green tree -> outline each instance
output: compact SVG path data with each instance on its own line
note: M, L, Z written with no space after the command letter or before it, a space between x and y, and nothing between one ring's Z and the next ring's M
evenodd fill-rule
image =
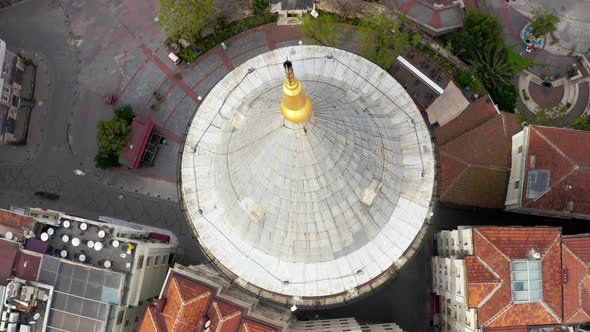
M509 62L505 50L495 51L485 51L477 52L474 60L470 61L471 64L474 68L476 74L488 90L501 90L502 87L513 84L512 81L515 75L514 69Z
M513 112L516 105L517 95L517 90L513 80L515 72L508 59L506 49L492 51L486 50L476 53L474 60L470 62L474 69L478 80L483 84L490 94L501 110L509 112Z
M504 44L504 40L502 34L502 28L497 19L493 16L480 11L468 11L464 20L464 28L462 32L453 33L450 38L451 44L455 53L464 60L472 60L476 58L476 53L485 50L496 50L502 48Z
M533 21L531 25L532 29L532 33L536 36L539 37L552 32L557 29L557 25L560 21L559 17L553 12L540 8L536 8L533 12Z
M388 69L395 62L398 55L410 46L409 35L406 31L401 31L399 22L392 18L382 13L378 13L370 16L362 22L360 31L362 35L361 45L363 54L372 61L383 68Z
M126 105L118 107L114 110L114 112L116 118L124 120L127 124L131 124L132 121L135 116L132 107L129 105Z
M215 0L160 0L160 5L159 22L166 35L174 37L182 37L194 39L199 38L201 30L209 23L215 20L217 13L215 5Z
M329 14L323 14L316 18L315 18L310 15L305 15L303 19L302 31L305 36L309 38L313 39L325 45L330 46L335 46L335 40L338 34L335 25L335 20L333 16Z
M488 91L493 100L497 105L500 110L507 112L513 113L516 107L516 102L518 97L517 86L513 82L500 88Z
M116 117L109 121L99 121L97 125L97 142L100 153L106 156L109 155L119 155L129 139L131 132L131 126L124 120Z
M97 169L98 168L105 169L113 167L119 166L118 157L117 155L111 155L101 152L99 152L95 157L95 161Z
M253 14L258 16L259 15L264 15L268 13L270 9L270 4L268 0L253 0L252 2L252 6Z

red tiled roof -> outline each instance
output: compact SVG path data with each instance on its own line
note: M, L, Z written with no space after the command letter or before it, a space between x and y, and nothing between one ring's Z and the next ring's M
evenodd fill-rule
M241 319L244 314L244 310L240 307L224 301L220 299L215 298L212 302L207 313L208 316L211 320L211 331L237 331L240 326Z
M570 206L574 209L570 213L584 215L590 215L590 152L590 132L586 132L568 129L533 126L529 128L528 146L525 166L524 191L521 205L525 208L544 210L562 213ZM549 180L549 190L536 199L527 199L528 185L528 174L531 169L550 171ZM531 156L535 156L534 168L531 168Z
M512 326L508 327L496 327L490 328L492 327L485 328L484 327L483 332L528 332L528 330L526 326Z
M460 136L474 129L482 124L498 115L498 113L490 99L486 96L479 99L467 107L460 115L443 126L436 129L435 134L438 144L442 146Z
M280 330L280 328L272 326L267 324L250 318L245 318L240 326L239 332L276 332Z
M7 280L12 274L13 267L16 257L19 246L18 243L2 239L0 239L0 285L7 285Z
M474 257L466 260L469 291L482 289L481 294L475 294L473 300L469 299L470 305L476 305L478 312L478 327L504 327L561 323L562 313L562 287L560 233L559 228L475 227L473 231ZM543 302L517 303L512 301L511 276L511 261L517 259L527 259L530 249L534 249L541 254L543 286ZM497 275L500 281L499 286L493 288L490 286L484 289L481 285L494 280ZM469 276L475 277L470 281Z
M20 250L18 254L18 257L16 261L15 272L15 276L22 279L30 281L37 281L37 277L42 258L43 256Z
M158 332L165 331L161 327L158 315L154 306L150 305L146 305L142 319L139 324L138 331L145 332Z
M469 256L466 258L467 274L467 280L469 281L468 288L468 308L475 308L499 286L500 281L492 272L488 267L483 265L481 261L475 256Z
M518 119L515 115L507 113L498 114L494 106L488 98L481 98L470 106L457 117L442 127L436 129L435 133L439 150L440 171L439 180L439 193L441 202L490 208L505 208L506 187L510 172L512 136L520 130Z
M24 239L26 233L31 229L34 222L33 218L14 213L4 210L0 210L0 236L3 238L6 232L12 232L14 236L20 239Z
M214 296L218 293L217 289L176 272L172 271L167 279L162 297L157 305L148 305L141 320L138 331L143 332L185 332L200 331L205 323L207 316L211 321L210 330L220 332L250 331L255 332L275 332L281 329L251 318L244 319L246 314L246 309L229 301Z
M580 323L590 321L590 237L577 237L575 238L564 238L562 241L562 259L564 269L567 275L566 279L567 281L563 286L563 312L564 322L569 323Z
M140 165L141 158L154 127L154 123L150 120L143 119L135 117L131 125L132 130L130 138L121 154L120 159L121 162L127 164L131 168L136 168Z

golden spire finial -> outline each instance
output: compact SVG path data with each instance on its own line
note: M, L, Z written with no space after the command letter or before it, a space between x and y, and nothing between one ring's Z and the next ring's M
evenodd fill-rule
M294 75L293 70L292 63L288 60L283 63L286 75L286 79L283 86L283 96L281 104L281 112L287 120L293 123L301 123L306 121L310 118L312 111L312 104L309 98L305 94L300 83Z

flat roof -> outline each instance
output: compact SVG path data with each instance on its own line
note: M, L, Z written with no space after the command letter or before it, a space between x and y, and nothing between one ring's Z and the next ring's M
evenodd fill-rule
M103 269L105 260L111 262L110 270L126 273L131 272L134 261L135 251L127 252L128 244L136 244L136 242L118 238L119 246L114 248L113 243L114 237L113 228L109 225L78 218L71 216L63 215L59 217L62 224L58 225L41 224L44 226L38 228L36 232L37 238L41 238L41 234L51 228L54 232L53 236L49 236L47 243L54 250L46 254L61 257L61 250L66 250L68 255L66 258L73 261L78 261L81 254L85 255L86 259L83 263ZM89 247L89 242L95 243L100 242L103 248L99 251ZM105 236L101 239L98 234L101 231L105 231ZM81 224L86 224L87 229L83 231L80 227ZM74 238L79 240L79 245L75 246L73 242ZM70 223L69 227L64 227L65 220ZM67 236L68 242L63 241L63 236Z
M54 298L50 309L47 326L47 331L104 331L107 325L110 304L119 305L123 296L125 283L125 275L117 272L94 268L86 265L82 265L50 256L44 256L41 267L39 278L39 282L54 286Z

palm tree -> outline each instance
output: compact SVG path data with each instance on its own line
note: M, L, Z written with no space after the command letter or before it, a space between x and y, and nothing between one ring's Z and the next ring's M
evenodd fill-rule
M544 10L540 8L536 8L538 9L533 10L533 21L531 25L533 34L537 37L539 37L555 31L557 29L557 25L560 21L560 18L553 12Z
M484 50L479 52L476 52L474 60L470 61L471 65L475 68L475 72L479 79L485 86L488 91L500 91L502 87L514 84L512 82L515 75L514 68L509 64L507 56L502 52L507 52L504 50Z

